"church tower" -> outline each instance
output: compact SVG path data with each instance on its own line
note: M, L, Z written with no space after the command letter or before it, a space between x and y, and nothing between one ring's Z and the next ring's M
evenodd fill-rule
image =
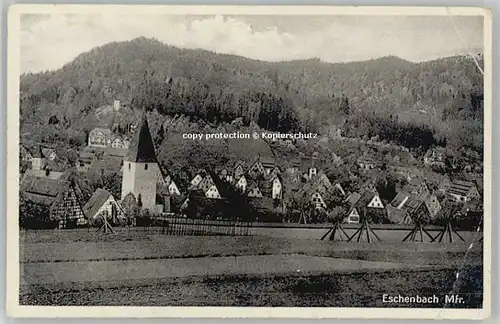
M150 132L145 111L143 111L140 123L136 133L129 146L128 151L124 159L122 186L122 192L121 199L124 199L127 194L132 193L137 200L141 200L143 208L153 210L156 204L156 190L157 176L159 171L159 167L157 161L153 141Z

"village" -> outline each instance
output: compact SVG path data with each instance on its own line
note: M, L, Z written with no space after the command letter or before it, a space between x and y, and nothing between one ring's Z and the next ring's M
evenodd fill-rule
M216 169L201 169L191 176L189 183L184 183L174 174L160 167L156 154L156 150L145 111L138 125L132 125L133 139L114 134L109 128L96 127L89 132L87 145L80 151L76 165L62 169L57 167L57 148L48 148L41 145L21 146L20 159L27 167L22 173L20 194L27 207L21 206L21 227L44 227L71 228L100 224L104 218L113 224L137 225L137 217L146 216L151 219L174 215L202 219L242 219L255 222L283 222L303 224L331 222L336 219L344 223L357 224L364 213L369 215L370 222L392 224L412 224L416 220L424 219L431 224L440 218L449 217L447 209L452 205L463 218L476 217L482 213L480 179L460 180L444 176L437 187L432 188L417 167L406 168L399 166L384 166L394 172L402 172L407 180L405 185L397 189L396 195L388 199L379 193L377 182L382 166L376 160L363 155L357 159L355 166L366 180L353 190L346 190L339 181L328 177L324 170L325 165L318 153L306 159L294 159L285 167L278 165L271 157L258 155L250 164L240 160L231 162ZM112 170L122 175L118 195L104 186L97 188L87 200L83 199L78 179L92 170ZM444 165L443 155L434 149L424 156L423 165ZM121 102L115 100L114 107L118 111ZM34 217L42 218L47 221L29 221ZM286 144L290 145L292 140L286 139Z

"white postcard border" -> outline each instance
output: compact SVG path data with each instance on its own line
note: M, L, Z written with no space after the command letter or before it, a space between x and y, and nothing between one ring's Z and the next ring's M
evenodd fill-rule
M7 250L6 254L7 294L7 315L13 317L27 317L52 318L56 317L79 318L122 318L126 317L157 318L312 318L369 318L442 319L483 319L490 316L491 308L491 247L492 203L491 198L492 178L492 40L492 15L490 10L477 7L452 7L322 6L245 6L193 5L187 6L157 5L40 5L16 4L9 7L8 19L7 56L7 193ZM477 15L484 16L484 114L485 118L484 131L484 253L483 309L426 309L404 308L315 308L255 307L72 307L50 306L19 306L19 228L18 221L19 181L19 108L20 44L20 16L27 13L38 14L70 13L79 14L101 14L108 12L136 15L176 14L205 15L223 14L228 15L431 15Z

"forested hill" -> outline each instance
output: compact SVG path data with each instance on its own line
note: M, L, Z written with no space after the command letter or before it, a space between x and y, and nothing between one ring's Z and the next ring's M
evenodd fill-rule
M131 41L107 44L82 54L59 70L21 76L21 125L27 125L55 123L69 132L69 137L85 131L92 126L82 123L99 108L117 99L137 109L145 107L165 115L185 115L212 123L229 122L241 116L245 125L254 122L263 128L280 131L303 130L323 132L338 126L348 136L376 136L408 146L429 146L437 144L452 146L466 146L482 152L482 108L483 86L482 76L470 57L458 56L420 63L412 63L393 56L360 62L330 64L316 59L271 63L201 50L179 49L151 39L139 38ZM411 144L414 137L424 138L419 142Z

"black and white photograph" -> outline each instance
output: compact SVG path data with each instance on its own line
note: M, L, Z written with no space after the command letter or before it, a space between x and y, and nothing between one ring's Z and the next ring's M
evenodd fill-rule
M8 78L8 173L7 256L9 313L20 317L87 316L152 317L317 317L486 318L490 312L491 180L491 14L482 8L176 6L14 5L9 11Z

